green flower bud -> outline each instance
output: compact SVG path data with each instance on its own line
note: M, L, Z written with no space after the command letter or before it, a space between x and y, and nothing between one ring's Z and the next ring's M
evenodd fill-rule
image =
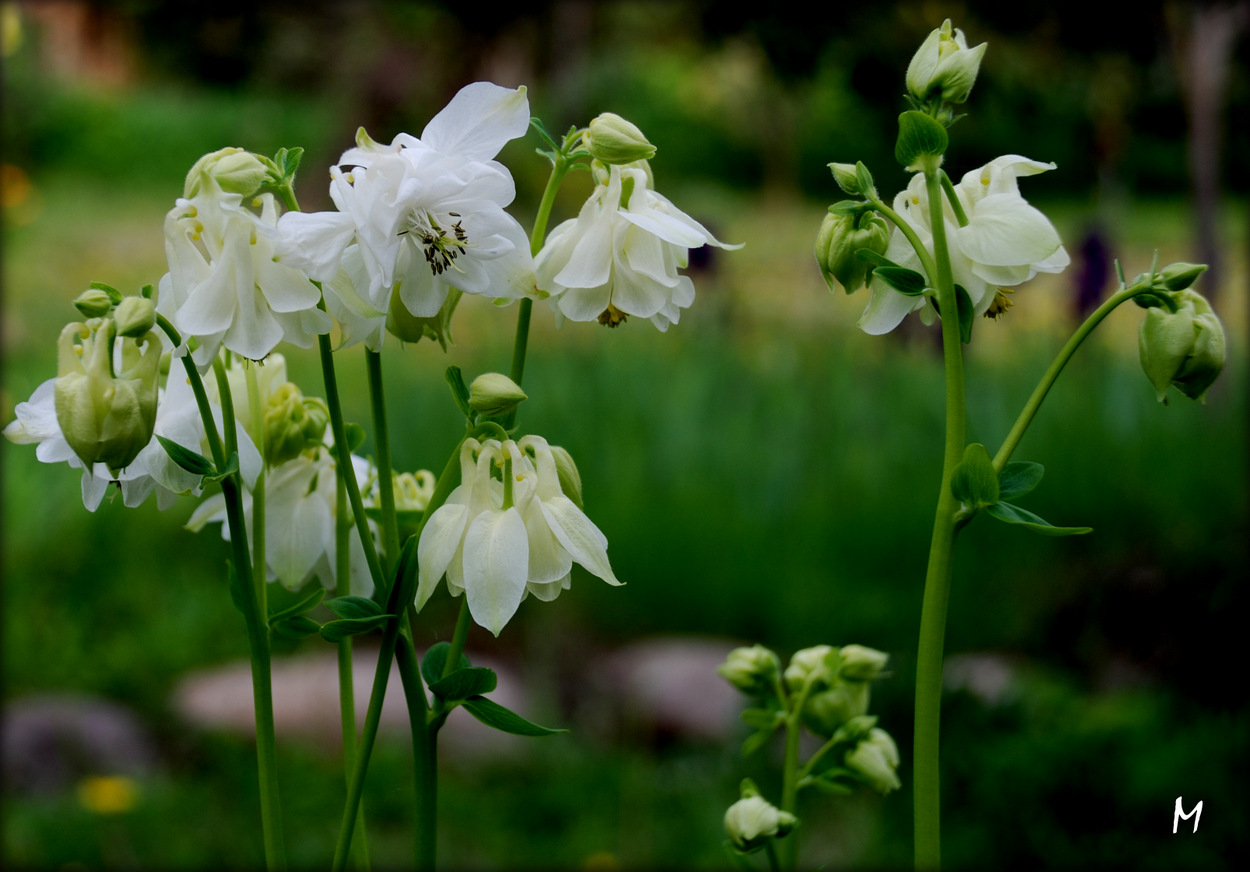
M512 412L527 396L518 385L506 376L498 373L486 373L476 377L469 387L469 406L486 417L498 417Z
M298 387L294 383L286 382L278 387L270 396L262 412L263 441L266 463L274 467L298 457L310 447L321 444L329 419L328 410L320 400L304 398Z
M67 442L88 468L98 462L105 463L114 476L127 466L152 439L156 415L161 347L155 336L150 333L139 339L122 338L121 373L114 375L112 323L106 321L94 332L84 323L71 323L62 330L58 343L58 377L54 385L55 405L58 423Z
M780 671L780 662L778 656L768 648L758 644L751 647L740 647L730 652L725 662L717 667L717 672L732 685L750 696L763 696L774 691L774 683Z
M835 180L843 192L857 196L861 195L859 182L855 165L842 163L828 163L829 167Z
M78 296L74 301L75 306L84 318L101 318L106 317L112 312L113 304L109 294L103 290L96 288L90 288Z
M855 254L861 249L868 249L878 254L884 254L888 246L889 236L888 224L878 215L870 209L857 215L828 213L824 218L815 243L814 252L821 271L831 291L835 290L835 279L849 295L863 286L870 276L872 266Z
M1167 387L1174 385L1189 398L1201 400L1222 371L1227 357L1225 336L1222 325L1206 300L1196 292L1186 289L1173 294L1173 299L1179 309L1172 313L1163 307L1150 308L1139 330L1139 350L1143 370L1154 387L1160 402L1167 403Z
M844 724L853 718L865 715L868 711L871 683L865 682L836 680L829 689L810 694L805 701L802 713L804 724L816 735L830 737Z
M1184 290L1192 286L1201 274L1207 270L1207 265L1178 262L1165 267L1158 275L1168 290L1175 291Z
M888 660L889 655L883 652L855 644L844 646L840 649L841 663L839 674L841 678L849 681L868 682L877 678Z
M985 42L969 50L963 31L953 28L948 18L941 27L931 32L910 62L906 75L907 86L913 96L919 100L926 101L936 98L949 103L961 103L966 100L976 79L982 57L987 47Z
M865 784L882 794L886 794L901 787L901 783L896 774L900 761L897 747L891 736L884 730L874 727L866 737L859 742L854 749L846 753L843 764L855 773Z
M114 315L114 319L118 335L133 338L138 338L148 333L155 326L156 320L155 307L151 300L143 297L135 296L124 297L118 306Z
M777 808L758 795L743 798L731 805L725 814L724 823L726 833L734 847L745 854L763 848L769 839L786 836L798 822L796 816Z
M550 447L556 467L559 484L562 492L579 508L584 508L582 498L582 486L579 472L571 456L567 450L560 446L551 445Z
M417 342L424 338L429 338L438 342L444 352L449 344L455 344L451 332L451 321L456 307L464 293L454 288L449 290L448 296L437 314L430 317L414 317L404 305L399 294L392 294L386 320L386 330L404 342Z
M636 161L650 159L656 152L656 148L646 138L636 125L613 113L603 113L592 121L583 136L583 144L593 157L605 164L628 164Z
M224 192L241 194L245 197L255 194L268 176L266 167L255 155L240 148L228 147L205 155L197 161L187 175L184 187L184 197L190 198L198 194L206 177L211 177Z
M832 684L837 672L839 661L837 650L827 645L820 645L795 652L783 675L788 689L795 692L799 691L805 683L812 683L812 693Z

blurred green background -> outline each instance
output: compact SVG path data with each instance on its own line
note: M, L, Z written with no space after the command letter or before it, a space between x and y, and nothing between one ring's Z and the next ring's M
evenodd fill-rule
M468 648L511 667L528 690L526 715L573 730L498 758L456 757L443 765L441 851L447 867L725 867L721 817L748 773L776 798L775 760L738 755L745 728L699 737L613 694L603 672L636 642L677 637L769 645L783 654L818 643L869 645L892 653L892 675L877 685L872 708L903 749L902 790L889 797L804 798L804 863L832 868L897 868L911 859L911 703L921 587L941 455L942 378L935 336L914 326L880 339L854 329L865 299L829 295L810 254L823 209L839 196L825 164L865 160L884 191L906 182L891 156L907 61L927 32L948 17L989 50L946 163L953 177L1007 152L1058 163L1059 171L1024 181L1022 193L1054 219L1074 260L1067 273L1026 284L1001 322L979 322L968 355L970 437L995 447L1082 308L1109 292L1113 257L1132 275L1160 259L1214 262L1203 284L1230 334L1230 364L1203 407L1177 395L1160 407L1136 362L1137 309L1118 310L1073 361L1015 456L1044 463L1049 475L1027 506L1057 524L1094 526L1090 536L1052 541L979 519L959 540L946 646L953 663L943 725L944 853L950 868L1235 868L1247 854L1246 483L1247 140L1246 7L1148 3L1107 23L1034 3L830 3L810 12L706 3L371 4L200 6L133 2L3 4L3 419L55 370L55 338L78 292L97 279L131 292L165 272L161 223L194 159L221 146L307 148L299 195L306 209L328 208L326 173L361 124L378 140L414 133L467 81L528 84L532 110L555 132L609 110L634 120L657 146L656 187L742 252L715 252L692 270L700 298L667 335L644 323L553 327L545 306L535 308L522 426L568 448L580 465L588 512L608 537L621 590L581 574L555 604L526 603L498 641L475 629ZM245 638L222 581L225 548L216 533L181 530L193 507L82 510L77 474L3 444L3 675L7 743L16 713L47 694L82 694L124 705L148 731L155 760L127 811L107 815L77 791L104 764L81 754L41 791L5 776L3 863L38 868L259 866L262 859L252 746L227 732L191 726L175 712L174 691L189 673L246 658ZM471 374L507 366L515 315L471 298L458 311L453 349L389 344L384 357L398 467L440 469L459 427L441 373L452 362ZM333 745L293 738L279 747L292 866L325 866L336 832L343 787ZM391 735L380 742L365 798L376 867L407 863L408 743ZM533 136L503 151L519 187L514 213L528 226L546 178ZM363 360L349 352L338 361L350 418L365 421ZM439 594L419 645L449 636L456 604ZM1198 833L1170 831L1176 796L1205 803ZM311 395L321 391L315 358L285 349L292 377ZM556 220L575 215L589 182L575 176L558 199ZM281 650L297 662L330 649L316 638Z

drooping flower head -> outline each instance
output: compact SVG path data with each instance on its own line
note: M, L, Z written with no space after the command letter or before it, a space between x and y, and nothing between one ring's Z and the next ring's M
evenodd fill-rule
M680 310L691 306L696 292L690 278L677 272L687 265L689 249L709 245L734 250L742 246L721 243L708 230L652 189L646 167L613 165L599 172L599 183L576 218L564 222L553 230L536 260L540 288L552 294L552 304L559 317L616 326L631 316L650 319L661 332L679 321Z
M525 88L509 89L481 81L464 87L427 125L420 138L402 133L383 146L359 131L356 147L348 150L331 170L330 193L338 212L289 213L281 219L283 262L298 266L343 299L336 305L356 320L354 338L364 338L371 348L380 347L384 323L395 293L413 318L437 317L451 290L497 298L518 298L534 293L533 266L526 232L505 210L516 194L509 170L493 159L506 142L526 134L530 117Z

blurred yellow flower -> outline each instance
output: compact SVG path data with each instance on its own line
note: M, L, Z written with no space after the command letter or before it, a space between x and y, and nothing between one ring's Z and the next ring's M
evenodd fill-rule
M139 791L136 782L124 776L90 776L79 782L77 790L78 799L84 807L95 814L104 815L122 814L131 810L137 805Z

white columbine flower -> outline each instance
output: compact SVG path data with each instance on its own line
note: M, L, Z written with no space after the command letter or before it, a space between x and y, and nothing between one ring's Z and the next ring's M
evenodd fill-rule
M976 314L984 314L994 300L998 288L1018 285L1040 272L1059 273L1071 262L1054 227L1041 211L1029 205L1019 193L1017 178L1054 169L1056 165L1009 154L965 175L955 190L969 223L961 228L949 204L943 199L943 211L954 282L964 287L973 302ZM928 298L902 295L876 276L869 283L873 295L858 324L868 334L883 334L895 328L909 312L920 310L924 323L932 323L936 314ZM918 173L894 201L894 210L907 221L931 254L933 249L929 205L923 174ZM923 274L923 268L907 238L895 227L884 257Z
M549 292L558 316L577 321L593 321L615 326L631 315L649 319L661 332L679 321L681 309L689 307L696 296L691 280L677 271L687 265L689 249L709 244L732 250L742 246L722 244L704 227L649 187L645 169L613 165L574 219L565 221L553 230L535 261L540 287Z
M354 338L365 338L369 347L380 346L385 315L395 292L413 317L434 317L452 289L495 298L517 298L534 293L533 262L526 233L505 210L516 194L509 170L493 159L506 142L526 134L530 118L525 88L509 89L481 81L464 87L426 127L419 138L399 133L388 147L374 142L361 129L357 147L346 151L331 172L330 194L339 212L287 213L280 222L283 262L302 268L340 299L327 305L354 318Z
M498 635L528 592L547 602L567 588L574 561L610 584L619 585L606 557L607 538L561 490L553 450L541 437L528 436L518 442L466 439L461 451L461 483L427 522L418 545L419 581L416 606L421 609L445 574L449 592L456 596L464 591L473 620ZM499 479L492 477L492 468L502 473ZM509 476L507 490L502 476Z
M260 360L283 340L308 348L316 334L328 332L331 318L316 307L321 294L302 271L276 259L278 210L271 193L256 199L261 208L260 216L244 207L242 195L223 191L212 176L204 176L194 197L179 199L165 221L166 251L170 270L160 281L157 309L186 337L197 337L201 344L192 355L201 368L208 367L221 345L245 358Z

